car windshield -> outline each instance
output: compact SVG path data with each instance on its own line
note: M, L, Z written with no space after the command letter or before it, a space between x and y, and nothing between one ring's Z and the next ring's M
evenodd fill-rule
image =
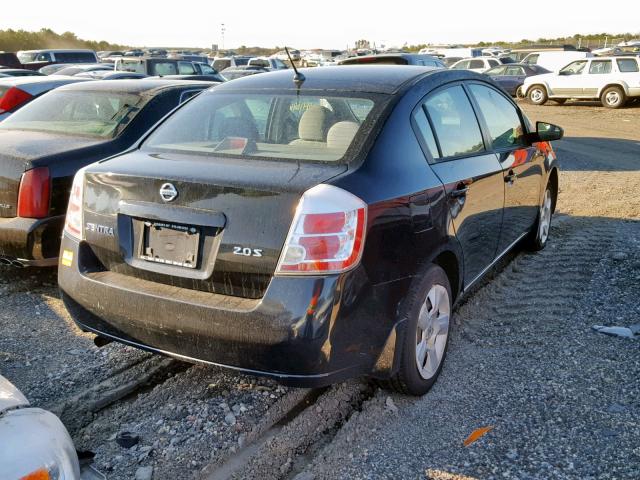
M375 117L374 108L382 104L384 96L360 94L356 97L344 96L300 95L289 93L224 93L208 92L187 104L172 116L151 135L142 148L149 151L184 152L206 155L218 155L248 158L263 158L287 160L304 160L334 162L343 159L352 144L361 144Z
M235 58L235 62L236 66L244 66L248 64L249 60L249 58Z
M110 92L54 90L33 101L0 123L0 129L37 131L96 137L101 138L115 138L135 116L143 105L143 99L139 95Z

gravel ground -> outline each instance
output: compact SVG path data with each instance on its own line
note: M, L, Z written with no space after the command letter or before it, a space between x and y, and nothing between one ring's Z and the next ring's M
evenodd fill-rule
M357 381L335 386L323 394L280 387L273 382L202 366L193 366L112 343L98 350L89 335L80 333L73 325L58 298L54 270L0 269L0 372L16 384L35 405L55 410L69 428L78 448L96 452L95 465L111 479L148 478L291 478L306 480L313 478L640 478L640 395L638 341L594 333L592 325L628 325L639 323L640 269L640 201L637 194L640 181L640 106L614 111L583 104L562 106L524 107L533 120L547 120L565 126L566 138L555 146L562 166L560 198L548 248L537 254L513 253L458 309L448 357L442 376L428 395L419 400L370 389ZM473 430L486 425L495 428L466 449L461 443ZM132 434L138 443L128 449L117 443L124 431ZM314 404L297 416L297 404ZM221 468L236 461L235 471ZM282 419L294 408L293 418Z

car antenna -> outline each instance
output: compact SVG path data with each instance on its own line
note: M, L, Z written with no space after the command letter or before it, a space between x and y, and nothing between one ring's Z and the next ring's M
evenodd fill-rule
M285 50L293 69L294 69L295 73L294 78L293 80L298 89L300 88L302 84L306 79L304 75L298 71L298 70L289 52L289 48L285 46Z

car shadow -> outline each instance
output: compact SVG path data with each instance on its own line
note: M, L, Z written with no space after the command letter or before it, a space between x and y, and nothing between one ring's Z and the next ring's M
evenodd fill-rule
M563 139L552 144L558 158L561 170L566 171L640 171L640 140L633 140L595 137L564 137Z

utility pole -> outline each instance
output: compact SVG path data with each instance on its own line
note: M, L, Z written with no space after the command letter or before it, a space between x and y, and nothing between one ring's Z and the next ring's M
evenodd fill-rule
M225 48L225 36L226 28L224 23L221 23L221 42L223 52Z

